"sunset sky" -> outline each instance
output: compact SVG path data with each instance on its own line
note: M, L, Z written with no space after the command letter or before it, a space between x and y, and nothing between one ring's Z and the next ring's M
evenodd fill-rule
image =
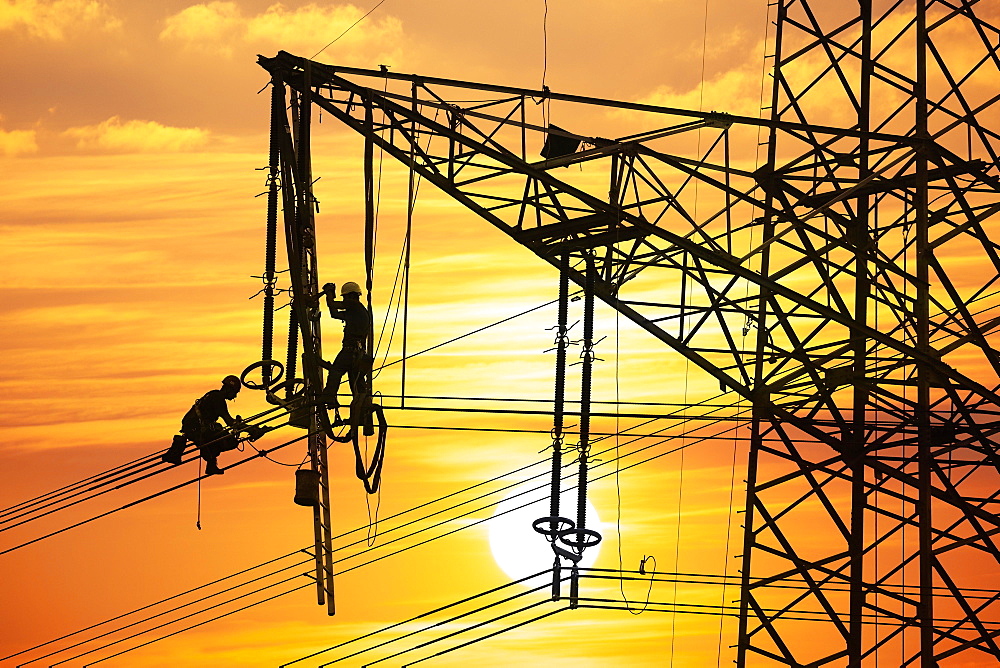
M0 378L0 508L9 506L165 449L193 399L260 358L261 298L264 228L269 96L256 56L285 51L311 58L375 4L86 0L0 0L0 54L5 89L0 101L0 234L0 318L5 371ZM534 88L547 84L553 91L755 116L759 115L767 2L548 0L536 0L388 0L314 59L327 63ZM551 419L543 415L430 412L420 407L515 407L510 403L414 399L402 410L389 410L390 433L378 513L383 531L407 520L386 518L449 494L469 504L438 516L454 534L397 554L338 576L337 616L327 617L310 586L98 664L141 667L276 666L509 582L489 551L488 520L506 488L545 471ZM306 453L300 441L273 453L287 467L260 458L201 483L201 531L196 528L198 492L194 484L0 556L0 658L306 547L312 542L311 514L292 502L294 468ZM664 437L619 440L622 451L645 446L658 458L614 476L613 451L599 457L591 497L605 535L595 567L637 570L641 558L654 554L659 571L735 576L740 545L744 430L697 444L682 421L621 418L619 426ZM408 351L417 352L554 300L558 276L546 264L427 184L415 207ZM736 620L714 616L570 610L428 663L443 666L716 666L732 662ZM545 412L553 398L552 305L415 358L407 367L406 393L413 396L536 400L518 407ZM633 412L686 412L670 405L710 400L719 387L656 340L599 306L594 401L643 402ZM362 141L326 115L313 126L321 278L363 283ZM402 242L407 173L386 157L382 172L375 300L376 339L382 333ZM192 463L0 534L0 552L190 479L198 467ZM333 446L334 534L361 529L340 543L364 537L370 511L347 447ZM730 604L739 597L736 587L656 582L649 597L654 601L709 605ZM280 588L61 664L78 667L284 590ZM390 534L346 548L343 569L393 552ZM398 364L374 380L389 405L398 405L401 381ZM247 417L268 407L260 393L243 390L231 410ZM29 665L47 665L130 634L121 633ZM0 663L11 666L91 636L85 634ZM257 444L269 449L303 434L285 427ZM401 355L401 324L378 358L393 362ZM324 317L327 352L339 346L340 324ZM593 583L591 593L621 600L618 587ZM610 416L593 422L599 435L614 432L617 420ZM624 593L642 601L648 584L630 582ZM572 368L568 396L579 398L579 367ZM222 454L223 467L253 453ZM333 651L298 666L334 660ZM570 321L582 318L582 302L575 302ZM615 438L604 438L594 449L614 448ZM628 120L607 114L606 128ZM431 639L416 635L398 649ZM716 403L737 405L732 393Z

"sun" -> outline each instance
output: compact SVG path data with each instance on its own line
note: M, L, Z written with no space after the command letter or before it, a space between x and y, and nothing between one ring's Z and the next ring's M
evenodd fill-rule
M524 489L515 489L496 505L494 514L489 521L489 543L494 560L504 573L514 581L544 570L552 566L554 555L548 540L532 528L532 522L541 517L549 516L549 497L524 506L529 500L537 496L538 492L524 493ZM576 518L576 489L564 491L560 496L560 512L563 517ZM600 519L595 508L588 499L586 506L587 527L603 533ZM580 567L591 567L597 559L601 545L586 549Z

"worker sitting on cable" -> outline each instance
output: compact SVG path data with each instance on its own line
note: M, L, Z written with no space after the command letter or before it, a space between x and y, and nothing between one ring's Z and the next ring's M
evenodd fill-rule
M229 375L223 379L221 389L210 391L198 399L182 419L181 434L174 437L172 445L162 457L163 461L176 465L181 463L182 456L188 440L198 446L202 457L207 462L206 475L224 474L223 470L217 466L217 457L221 452L235 449L238 444L237 431L242 424L238 415L235 419L230 415L226 401L235 399L241 388L241 381L237 376ZM233 431L228 433L217 421L221 418Z
M343 376L347 373L349 386L353 396L358 397L363 391L367 373L372 360L367 351L367 342L371 324L369 312L360 300L362 293L358 283L348 282L341 287L341 301L335 301L336 285L329 282L323 286L331 316L344 321L344 330L342 348L332 363L321 361L322 366L328 370L328 378L323 394L328 406L335 410L335 426L344 423L339 414L339 406L338 393Z

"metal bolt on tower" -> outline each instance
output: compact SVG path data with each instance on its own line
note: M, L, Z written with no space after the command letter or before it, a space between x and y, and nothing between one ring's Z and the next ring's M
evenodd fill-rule
M753 407L747 480L737 660L739 666L943 666L1000 661L1000 559L999 352L994 347L1000 323L1000 246L990 238L1000 207L997 146L1000 141L1000 32L981 17L997 11L983 3L933 0L846 3L782 0L773 4L772 95L764 118L687 110L494 85L324 65L287 54L258 59L276 85L294 90L300 122L314 103L596 296ZM575 133L532 120L537 100L557 104ZM607 139L582 128L608 120L607 109L617 109L628 133ZM304 263L294 294L316 295L315 272ZM564 139L571 151L534 158L545 137ZM310 183L300 130L296 184ZM311 371L306 337L306 389L318 387ZM307 223L298 252L311 259ZM451 103L480 93L489 98L476 103Z

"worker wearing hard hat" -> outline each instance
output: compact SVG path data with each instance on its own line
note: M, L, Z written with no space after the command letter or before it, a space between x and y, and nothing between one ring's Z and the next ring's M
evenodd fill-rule
M328 378L323 394L328 406L335 410L335 424L343 424L339 414L339 402L338 395L343 376L347 374L352 395L357 396L367 372L371 359L367 351L368 338L371 325L369 312L360 300L362 290L356 282L345 282L340 291L341 301L335 300L336 284L328 283L323 286L323 290L331 316L344 322L344 330L342 348L332 363L323 361L322 365L328 370Z
M188 440L198 446L207 464L205 475L221 474L225 472L217 466L217 457L221 452L235 449L238 443L235 431L241 424L239 419L231 416L226 402L235 399L241 389L241 381L237 376L229 375L224 378L220 389L210 391L198 399L182 419L181 435L175 436L172 444L162 457L163 461L176 465L181 463L182 456ZM229 433L217 422L220 418L234 431Z

